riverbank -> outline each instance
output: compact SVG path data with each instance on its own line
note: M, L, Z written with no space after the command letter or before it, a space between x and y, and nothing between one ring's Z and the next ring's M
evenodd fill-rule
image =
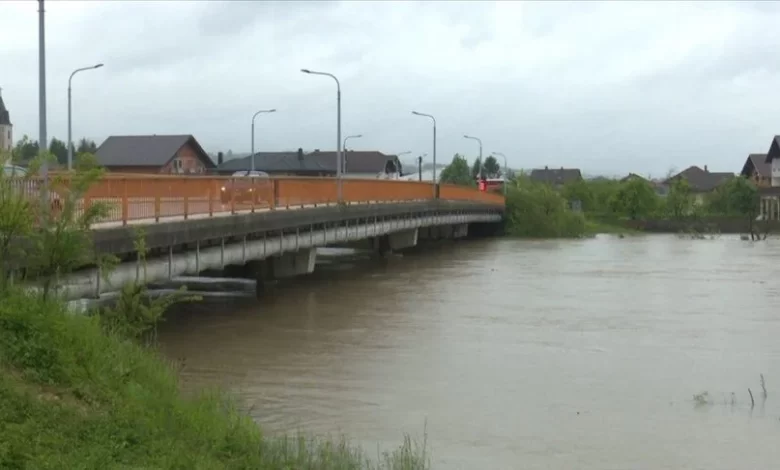
M62 303L52 300L47 301L13 290L0 294L0 423L0 467L47 469L76 468L113 468L124 465L135 468L320 469L423 469L427 467L424 443L419 446L407 437L395 451L369 461L367 454L343 440L329 440L304 437L269 437L223 393L213 390L204 391L195 397L185 398L180 393L176 367L161 357L154 349L105 331L95 316L70 315Z

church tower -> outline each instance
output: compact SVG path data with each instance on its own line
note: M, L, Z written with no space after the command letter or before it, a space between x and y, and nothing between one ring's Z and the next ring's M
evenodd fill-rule
M0 88L0 152L10 152L13 148L13 137L12 126L9 113L2 99L2 88Z

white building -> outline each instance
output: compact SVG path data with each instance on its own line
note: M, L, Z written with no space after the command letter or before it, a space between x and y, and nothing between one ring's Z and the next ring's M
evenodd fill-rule
M10 116L8 111L6 108L2 98L2 90L0 87L0 152L10 152L13 148L13 127L10 120Z

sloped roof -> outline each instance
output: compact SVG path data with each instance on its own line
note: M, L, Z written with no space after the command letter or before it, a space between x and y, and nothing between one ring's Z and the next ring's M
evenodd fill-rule
M384 154L378 151L357 151L349 150L344 152L344 156L346 159L345 173L377 173L384 172L388 161L393 161L397 169L400 170L400 162L397 156ZM337 152L333 151L316 151L311 153L307 154L307 158L313 158L320 162L322 165L331 167L335 169L337 165Z
M774 136L768 152L767 151L765 162L771 164L773 159L780 158L780 136Z
M10 119L10 115L6 107L2 98L2 96L0 93L0 125L11 125Z
M100 165L108 167L113 166L143 167L152 166L156 167L165 165L172 160L181 147L188 143L195 149L206 168L216 168L215 164L192 135L136 135L134 136L110 136L97 148L96 157Z
M735 173L725 172L711 172L704 170L697 166L691 166L672 177L668 180L673 180L679 178L685 178L690 186L692 191L697 192L709 192L730 179L735 177Z
M307 172L326 172L330 171L335 172L335 165L331 168L322 166L317 160L309 159L304 155L300 159L298 152L259 152L254 154L254 168L259 171L264 171L269 173L278 172L300 171ZM251 155L247 157L229 160L218 166L218 170L231 171L247 170L251 168Z
M767 177L771 176L771 163L766 161L766 154L750 154L746 160L740 173L745 176L749 176L753 168L759 175Z
M269 173L278 172L330 172L335 173L337 168L337 151L317 151L306 153L300 152L259 152L254 154L254 168L259 171L264 171ZM388 161L393 161L400 171L400 163L396 155L387 155L377 151L348 151L344 153L346 160L346 173L379 173L384 171ZM218 170L225 171L237 171L251 168L250 156L244 158L229 160L220 165Z
M555 169L543 168L545 169L534 169L531 171L530 178L533 181L541 182L555 185L558 184L563 184L574 181L578 181L582 179L582 175L580 169L567 169L563 168Z

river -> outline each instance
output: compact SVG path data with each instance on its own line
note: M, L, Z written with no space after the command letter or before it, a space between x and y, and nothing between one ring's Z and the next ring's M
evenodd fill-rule
M660 235L566 241L477 240L446 244L429 250L383 261L347 261L324 266L309 278L279 286L263 302L214 300L177 312L161 327L161 346L165 354L184 360L184 387L223 386L239 396L265 430L343 434L370 450L400 444L404 431L419 439L426 430L434 469L771 469L780 467L780 281L780 239L752 243L725 236L714 240L692 240ZM697 405L692 396L707 391L712 404ZM768 398L763 400L759 375L765 375ZM756 399L752 410L748 387Z

